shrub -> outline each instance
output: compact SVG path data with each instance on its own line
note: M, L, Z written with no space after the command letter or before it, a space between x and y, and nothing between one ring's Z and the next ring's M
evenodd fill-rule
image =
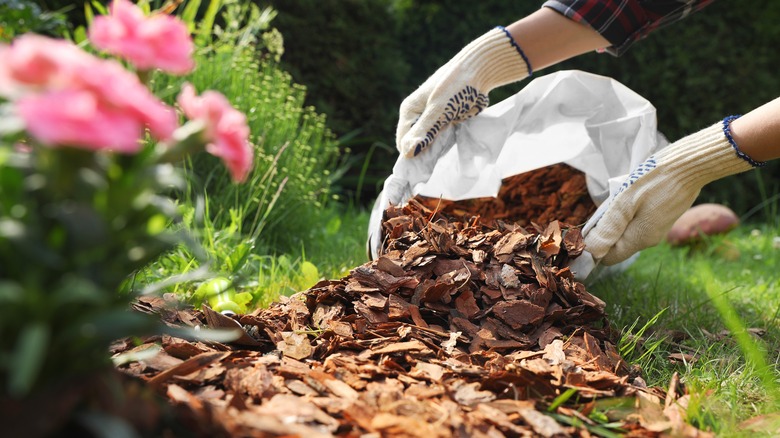
M397 111L404 92L404 83L409 73L409 66L395 32L390 0L254 0L259 4L271 4L279 13L273 23L285 37L285 52L281 59L282 65L296 81L307 86L306 105L311 105L328 116L328 127L342 139L342 153L346 154L348 147L351 166L337 185L344 195L360 197L359 185L375 186L386 177L386 171L395 159L394 136L397 120ZM361 172L364 164L368 166L366 172ZM372 187L370 197L376 192Z
M272 249L279 252L297 251L305 244L310 230L320 226L318 212L332 200L331 186L340 162L337 144L332 133L326 126L325 117L304 104L306 89L292 81L291 76L279 67L270 55L258 60L258 53L265 53L262 38L247 38L247 33L240 30L252 26L256 32L269 31L268 23L274 14L263 14L265 24L259 25L245 5L234 3L223 9L223 22L232 23L231 28L224 26L215 29L216 41L201 40L195 59L199 67L183 80L189 81L198 89L211 88L221 92L240 110L246 114L256 148L255 164L246 185L232 185L224 170L214 164L214 158L203 154L192 158L189 169L200 183L192 187L185 202L193 204L201 197L207 197L212 224L217 229L231 227L231 214L239 214L243 233L256 241L257 251ZM178 82L167 76L154 81L155 88L163 94L171 87L176 88ZM234 23L241 20L243 27Z
M66 29L66 16L60 11L42 11L39 5L31 0L0 0L0 41L10 41L15 37L24 33L32 32L52 36L60 36Z

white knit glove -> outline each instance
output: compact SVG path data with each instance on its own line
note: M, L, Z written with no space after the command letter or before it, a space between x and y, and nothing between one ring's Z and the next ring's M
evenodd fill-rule
M526 78L531 74L531 66L520 48L502 26L488 32L466 46L453 58L438 70L415 91L402 102L396 136L396 144L400 153L407 157L416 156L430 145L441 130L449 124L463 121L479 113L489 105L488 93L494 88Z
M586 250L598 261L605 265L612 265L627 259L636 252L659 243L677 219L692 205L703 186L715 180L765 164L753 160L738 149L730 134L730 122L735 117L727 117L723 121L679 140L649 158L630 174L618 193L599 209L603 214L593 228L584 230Z

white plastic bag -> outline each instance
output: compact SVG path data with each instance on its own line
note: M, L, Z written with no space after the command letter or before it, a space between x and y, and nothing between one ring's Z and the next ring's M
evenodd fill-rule
M614 193L630 171L668 142L657 132L655 108L645 99L613 79L578 71L561 71L534 80L512 97L490 107L475 117L442 131L431 146L413 159L399 157L373 208L369 225L369 252L375 259L380 245L382 215L387 206L403 204L416 195L453 200L497 196L502 179L557 163L565 163L585 173L589 194L598 206ZM594 267L592 262L580 256L578 269L582 278ZM595 214L588 223L592 226L597 218Z

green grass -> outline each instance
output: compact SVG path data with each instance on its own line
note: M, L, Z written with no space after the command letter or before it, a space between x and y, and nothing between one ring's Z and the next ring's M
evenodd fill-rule
M676 371L693 400L688 411L688 421L696 426L714 431L720 436L755 436L739 428L741 422L756 416L780 411L780 280L780 226L765 226L744 226L725 236L714 237L696 248L673 248L665 244L643 251L637 261L622 273L613 275L590 285L588 289L608 303L607 311L612 324L623 331L623 343L636 341L636 347L627 357L628 361L641 367L648 385L665 387ZM691 362L672 362L668 356L674 353L685 353L696 358ZM655 315L659 318L640 334L637 327L644 327Z
M193 209L186 213L183 226L197 234L193 237L203 251L196 253L183 245L162 257L137 274L132 280L132 287L147 288L151 285L161 285L162 290L178 294L187 300L201 282L219 276L230 278L238 292L249 292L253 295L252 308L266 306L283 295L288 296L296 292L306 290L320 280L340 278L348 274L349 270L366 262L365 245L368 212L347 206L334 205L317 213L321 224L303 231L300 238L308 243L297 251L280 252L245 234L242 229L241 214L236 212L231 214L233 220L224 228L217 227L207 214L202 214L197 220ZM197 227L193 222L201 223Z

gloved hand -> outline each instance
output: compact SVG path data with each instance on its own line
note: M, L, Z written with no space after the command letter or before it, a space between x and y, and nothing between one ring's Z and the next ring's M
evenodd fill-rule
M723 121L675 142L649 158L630 174L617 194L609 200L610 204L601 207L603 214L593 228L584 230L586 250L598 261L606 265L612 265L625 260L635 253L660 242L676 220L692 205L703 186L715 180L765 164L753 160L739 150L730 133L730 122L735 117L727 117Z
M396 145L402 155L410 158L417 155L431 144L440 131L449 124L463 121L479 113L489 105L488 93L494 88L526 78L531 75L531 67L526 57L505 28L499 27L488 32L469 44L447 63L439 69L414 92L402 102L396 136Z

